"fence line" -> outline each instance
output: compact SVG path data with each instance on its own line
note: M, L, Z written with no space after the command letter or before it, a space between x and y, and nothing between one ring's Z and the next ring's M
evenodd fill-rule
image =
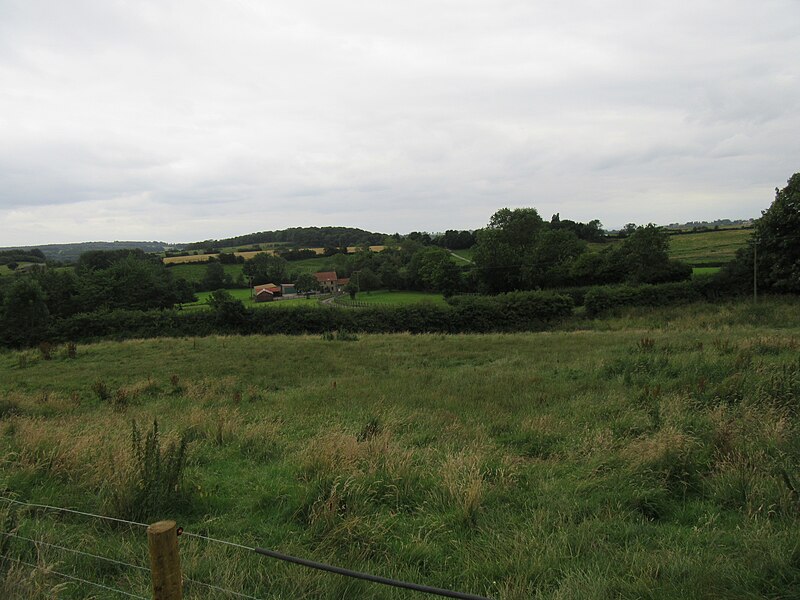
M253 596L227 589L221 587L184 577L183 576L183 581L189 583L203 586L220 592L229 594L234 595L238 597L245 598L249 600L260 600L262 599Z
M62 573L49 568L45 568L11 557L7 556L2 558L8 560L31 567L35 569L41 569L43 573L47 575L51 574L92 586L140 600L150 600L146 597L135 594L111 587L95 582L80 578L75 576Z
M296 557L261 548L254 548L255 552L262 555L316 569L334 573L349 577L430 594L465 600L489 600L488 598L481 596L422 585L364 573Z
M490 600L486 597L403 581L348 569L297 557L258 547L249 546L182 530L182 527L177 534L241 549L271 558L337 574L348 577L429 594L465 600ZM23 502L0 496L1 500L19 505L81 515L94 518L149 528L147 524L48 505ZM116 560L71 549L41 541L34 540L11 533L3 534L34 543L38 543L98 559L150 572L146 568ZM255 597L184 577L183 581L251 600L260 600ZM136 598L144 597L47 569L47 572ZM4 557L35 568L39 567L11 557Z
M76 510L40 504L24 502L5 497L0 496L0 500L20 505L57 511L91 517L104 520L139 526L147 528L148 524L95 514Z
M151 569L141 566L132 564L102 556L93 554L47 542L40 540L36 540L8 532L0 532L1 535L27 541L35 544L39 544L76 554L86 556L91 558L141 570L149 573Z

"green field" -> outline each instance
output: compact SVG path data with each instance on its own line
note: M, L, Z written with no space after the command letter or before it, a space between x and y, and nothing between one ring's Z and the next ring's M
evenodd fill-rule
M693 267L692 272L693 277L704 277L713 275L721 271L721 267Z
M184 279L191 283L199 283L204 280L208 265L203 263L195 263L193 264L181 264L169 267L168 270L174 279ZM239 275L243 273L242 264L223 264L223 269L233 280L237 279Z
M361 292L357 294L355 302L358 304L377 305L402 305L413 304L421 302L428 302L440 305L446 304L443 295L438 293L434 293L411 291L398 291L380 290L369 292ZM342 305L346 305L351 303L349 296L343 296L338 299L336 303Z
M473 261L474 247L469 249L463 249L451 251L452 254L461 258L455 258L455 262L458 264L463 265L467 264Z
M670 237L670 258L678 259L691 265L701 265L705 263L723 263L731 261L735 257L736 250L744 246L752 234L752 229L723 229L716 231L694 234L674 235Z
M720 264L728 262L734 258L736 250L745 245L752 233L752 229L721 229L702 233L670 235L670 258L677 259L692 265L703 265L707 263L716 263ZM604 243L588 243L590 251L598 252L612 245L620 243L620 240L614 240Z
M297 306L297 304L302 302L307 306L318 306L319 302L317 298L313 296L307 299L305 297L281 299L270 302L257 302L252 298L250 289L237 289L234 288L225 290L234 298L244 303L247 308L276 308ZM210 308L207 301L212 292L196 292L197 301L193 303L182 304L182 310L209 310Z
M327 341L318 337L217 337L97 343L78 347L75 359L58 347L47 361L36 351L0 353L0 495L146 522L172 517L188 532L267 548L377 574L508 600L536 598L792 598L800 587L800 503L796 491L800 485L800 314L795 300L770 300L757 304L698 305L569 324L575 331L497 335L359 335L356 341ZM260 558L241 549L186 536L179 538L184 576L260 598L412 598L413 594ZM19 510L10 516L0 500L0 519L19 536L139 565L148 563L144 530L43 510ZM149 597L147 573L13 537L2 541L3 555ZM183 484L149 495L143 486L156 471L143 471L132 450L131 422L145 430L157 418L164 446L183 435L188 442ZM106 598L103 593L6 560L0 567L0 598ZM185 598L229 598L187 581Z

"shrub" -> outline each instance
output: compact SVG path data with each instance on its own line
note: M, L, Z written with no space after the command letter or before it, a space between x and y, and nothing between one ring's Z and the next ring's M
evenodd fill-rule
M41 341L38 347L41 357L45 360L52 360L52 353L53 347L51 343L47 341Z
M597 286L586 293L584 302L588 316L593 317L619 308L631 306L665 306L697 301L705 299L701 289L692 282L680 282L654 285L627 286Z
M101 380L96 380L92 387L99 400L104 402L109 400L111 396L111 393L109 388L105 382Z
M152 428L143 436L136 423L132 421L131 450L133 465L126 477L115 492L112 499L116 513L125 518L142 521L163 517L165 512L174 512L186 499L186 493L183 487L183 477L186 464L187 446L187 438L184 434L178 443L171 442L166 449L162 449L157 420L153 420Z

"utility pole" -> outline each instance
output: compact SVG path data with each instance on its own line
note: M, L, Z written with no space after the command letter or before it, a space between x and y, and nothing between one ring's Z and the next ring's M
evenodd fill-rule
M754 238L754 242L753 246L754 250L753 255L753 296L754 304L757 303L757 246L758 240Z

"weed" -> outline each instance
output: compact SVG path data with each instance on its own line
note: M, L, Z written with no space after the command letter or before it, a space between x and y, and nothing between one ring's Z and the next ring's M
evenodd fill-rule
M124 411L128 406L130 402L131 398L131 393L125 388L120 388L115 391L113 401L113 406L115 410Z
M645 337L640 339L637 343L637 350L640 352L652 352L655 348L655 339Z
M100 401L104 402L108 401L111 397L111 392L109 388L105 382L101 380L96 380L92 386L92 390L96 395Z
M160 433L157 420L154 420L151 429L143 436L136 422L132 421L131 432L131 451L133 466L111 498L117 514L125 518L141 521L161 517L166 513L174 513L175 509L186 501L186 492L183 487L183 481L187 455L187 439L183 435L177 444L173 440L166 449L162 449Z
M42 341L38 347L41 357L45 360L51 360L52 358L53 346L50 342L46 341Z
M368 421L362 428L357 437L358 442L362 442L371 439L383 431L383 426L379 417L371 417Z
M12 416L18 413L20 408L18 403L8 399L4 398L0 398L0 419L4 419L8 417Z

